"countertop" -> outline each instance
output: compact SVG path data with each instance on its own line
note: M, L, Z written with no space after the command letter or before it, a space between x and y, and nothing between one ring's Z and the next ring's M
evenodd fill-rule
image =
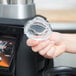
M65 10L51 10L45 9L47 10L41 9L43 10L37 9L36 12L38 15L42 15L42 16L46 17L49 22L76 22L76 9L75 9L71 10L73 9L69 10L71 9Z

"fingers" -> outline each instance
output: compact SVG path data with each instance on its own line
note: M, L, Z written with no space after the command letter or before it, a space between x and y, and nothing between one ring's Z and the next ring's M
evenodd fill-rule
M53 58L53 56L55 52L55 48L53 47L52 47L43 54L40 54L46 58L50 58L49 59Z
M28 39L26 43L28 46L35 46L39 44L40 42L36 40Z
M47 52L44 56L44 57L49 58L49 59L54 58L54 54L56 50L55 47L53 47L48 51Z
M49 39L42 41L33 40L29 39L27 41L27 45L32 47L32 51L35 52L39 53L41 55L46 58L54 58L60 55L65 52L66 49L64 48L66 48L64 44L65 44L63 38L61 34L59 33L53 32L55 33L52 33L51 37Z
M27 43L29 46L33 46L32 47L33 52L37 52L41 55L46 58L50 58L48 59L53 58L54 58L60 55L64 52L65 48L65 45L63 44L57 45L56 46L54 41L52 41L48 40L40 42L39 41L31 40L29 39L27 42Z
M53 58L54 58L59 56L65 52L65 45L61 45L59 46L55 46L51 47L51 49L47 51L45 55L42 55L46 58L50 58L48 59Z
M32 49L34 52L38 52L45 48L49 45L50 45L50 48L52 44L53 43L48 40L47 40L45 41L44 41L40 43L39 44L39 45L32 47Z
M49 50L51 49L52 45L49 45L47 46L43 49L39 51L39 54L43 56L45 56L45 55L48 51Z

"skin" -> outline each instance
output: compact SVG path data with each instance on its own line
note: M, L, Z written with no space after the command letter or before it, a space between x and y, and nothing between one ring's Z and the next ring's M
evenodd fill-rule
M41 55L46 58L50 58L48 59L54 58L61 55L62 54L66 52L69 53L74 53L75 55L76 51L76 34L62 34L57 32L53 32L47 40L40 41L29 39L27 40L26 44L31 47L33 52L39 53Z

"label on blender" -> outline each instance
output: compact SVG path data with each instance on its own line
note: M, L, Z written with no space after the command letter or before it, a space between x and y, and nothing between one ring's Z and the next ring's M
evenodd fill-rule
M9 41L7 40L0 40L0 67L10 67L10 65L13 53L14 46L14 42L10 40Z

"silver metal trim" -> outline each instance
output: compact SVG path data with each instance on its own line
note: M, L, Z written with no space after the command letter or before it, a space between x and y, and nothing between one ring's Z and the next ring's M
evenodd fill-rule
M11 4L27 4L27 0L11 0Z
M0 4L32 4L33 2L33 0L0 0Z
M10 5L4 5L0 4L0 18L5 18L18 19L24 19L28 18L33 17L36 15L35 6L33 3L32 4L22 5L14 5L16 4Z
M33 2L33 0L11 0L11 4L32 4Z
M0 0L0 4L7 4L5 5L10 4L10 0Z

